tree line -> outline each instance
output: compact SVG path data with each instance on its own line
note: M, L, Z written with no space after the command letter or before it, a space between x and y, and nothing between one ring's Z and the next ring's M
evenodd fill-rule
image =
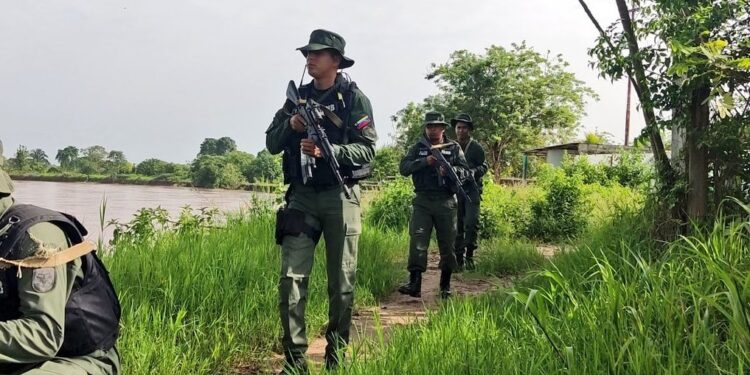
M54 164L44 150L37 148L29 150L25 145L19 146L13 156L8 159L7 167L11 173L21 174L106 176L113 178L142 177L148 180L187 184L191 184L197 187L235 189L251 183L269 182L274 183L280 182L282 175L280 157L271 155L266 149L254 154L238 150L235 141L229 137L204 139L194 160L188 164L169 162L155 158L150 158L138 163L128 161L123 151L109 150L99 145L82 148L74 146L67 146L57 151L54 160L58 164Z

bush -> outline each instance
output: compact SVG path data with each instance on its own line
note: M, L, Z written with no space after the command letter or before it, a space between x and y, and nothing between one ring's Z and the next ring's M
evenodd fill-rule
M530 186L518 188L509 188L494 184L490 179L486 179L480 209L479 235L480 239L501 238L513 238L521 236L531 219L530 202L534 197L538 197L542 193L538 188Z
M370 224L378 227L396 230L405 230L408 226L409 221L411 214L411 210L413 194L413 188L409 180L405 178L399 178L391 182L387 183L374 199L370 203L366 213L366 221Z
M280 155L273 155L268 151L264 149L257 154L257 155L247 167L248 168L243 169L243 174L248 182L267 182L280 181L283 173L281 163L281 159Z
M578 176L584 184L598 184L606 186L611 184L612 180L607 172L607 166L603 164L594 164L584 157L571 158L566 156L561 166L562 171L569 177Z
M605 171L609 179L622 185L635 188L643 185L649 182L653 176L653 171L652 167L643 162L643 157L641 153L635 151L631 152L624 152L619 155L618 161L615 165L605 167Z
M577 158L566 157L561 166L562 171L569 177L578 176L584 184L598 184L604 186L609 186L616 183L625 186L634 188L639 187L649 182L652 178L652 167L643 162L643 155L637 150L621 152L617 157L617 162L612 165L600 164L591 163L586 157L575 157Z
M387 146L377 149L376 151L374 159L372 163L372 179L376 181L381 181L391 177L399 176L399 166L400 160L403 156L404 152L402 148L394 146Z
M531 203L531 219L525 231L527 237L547 241L574 237L581 233L586 227L586 219L585 206L581 186L581 182L578 176L568 177L562 171L549 174L549 180L542 182L545 187L546 194L544 198Z

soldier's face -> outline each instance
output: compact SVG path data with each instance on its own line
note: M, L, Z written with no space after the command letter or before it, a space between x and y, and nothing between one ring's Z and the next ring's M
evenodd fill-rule
M456 134L459 139L467 139L470 135L471 130L467 123L461 122L457 122L456 125L456 129L455 127Z
M428 139L432 142L439 142L443 139L443 135L446 128L442 125L436 124L431 124L426 126L426 134Z
M320 50L318 51L309 51L306 60L308 73L314 78L322 77L328 74L335 73L338 69L340 58L329 50Z

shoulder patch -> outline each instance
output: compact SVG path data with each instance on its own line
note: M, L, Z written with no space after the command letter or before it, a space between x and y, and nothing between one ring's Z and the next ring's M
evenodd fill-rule
M33 290L40 293L44 293L48 292L54 288L56 281L56 274L54 268L40 268L32 270L32 286Z
M368 115L364 115L363 117L358 120L355 124L355 127L359 130L361 130L371 124L371 120Z

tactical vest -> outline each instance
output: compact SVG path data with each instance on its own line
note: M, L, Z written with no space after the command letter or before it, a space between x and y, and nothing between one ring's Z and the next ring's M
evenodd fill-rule
M357 87L355 82L347 80L340 75L336 79L335 85L319 98L313 97L314 87L312 82L299 88L300 97L313 99L320 104L329 108L343 121L342 127L338 128L326 116L322 124L331 144L345 145L349 142L348 137L351 109ZM301 184L302 180L300 142L307 137L307 132L299 133L295 132L283 154L283 161L284 183L289 184L295 182ZM316 167L313 172L313 178L309 185L323 188L336 186L338 183L330 167L322 158L316 158ZM355 167L341 164L340 173L346 182L354 182L369 177L371 168L369 164Z
M98 349L108 350L113 347L119 334L120 305L106 268L93 251L81 257L84 277L77 279L65 307L65 318L64 341L56 356L63 357L72 357L86 355ZM18 243L33 225L43 222L49 222L59 227L73 244L81 243L88 232L77 219L70 215L30 205L12 205L0 219L0 228L10 227L0 238L0 256L9 260L20 260L34 254L24 254ZM17 273L15 268L0 270L0 279L3 283L3 290L0 296L0 321L6 321L20 318Z
M449 184L445 180L445 178L440 176L436 167L429 167L418 170L412 174L412 180L415 192L421 192L444 193L447 195L453 195L454 193L451 189ZM460 146L456 143L445 138L444 143L452 142L452 146L442 149L441 152L448 162L453 164L458 156ZM427 146L418 141L417 146L417 158L426 158L431 152L428 146Z

